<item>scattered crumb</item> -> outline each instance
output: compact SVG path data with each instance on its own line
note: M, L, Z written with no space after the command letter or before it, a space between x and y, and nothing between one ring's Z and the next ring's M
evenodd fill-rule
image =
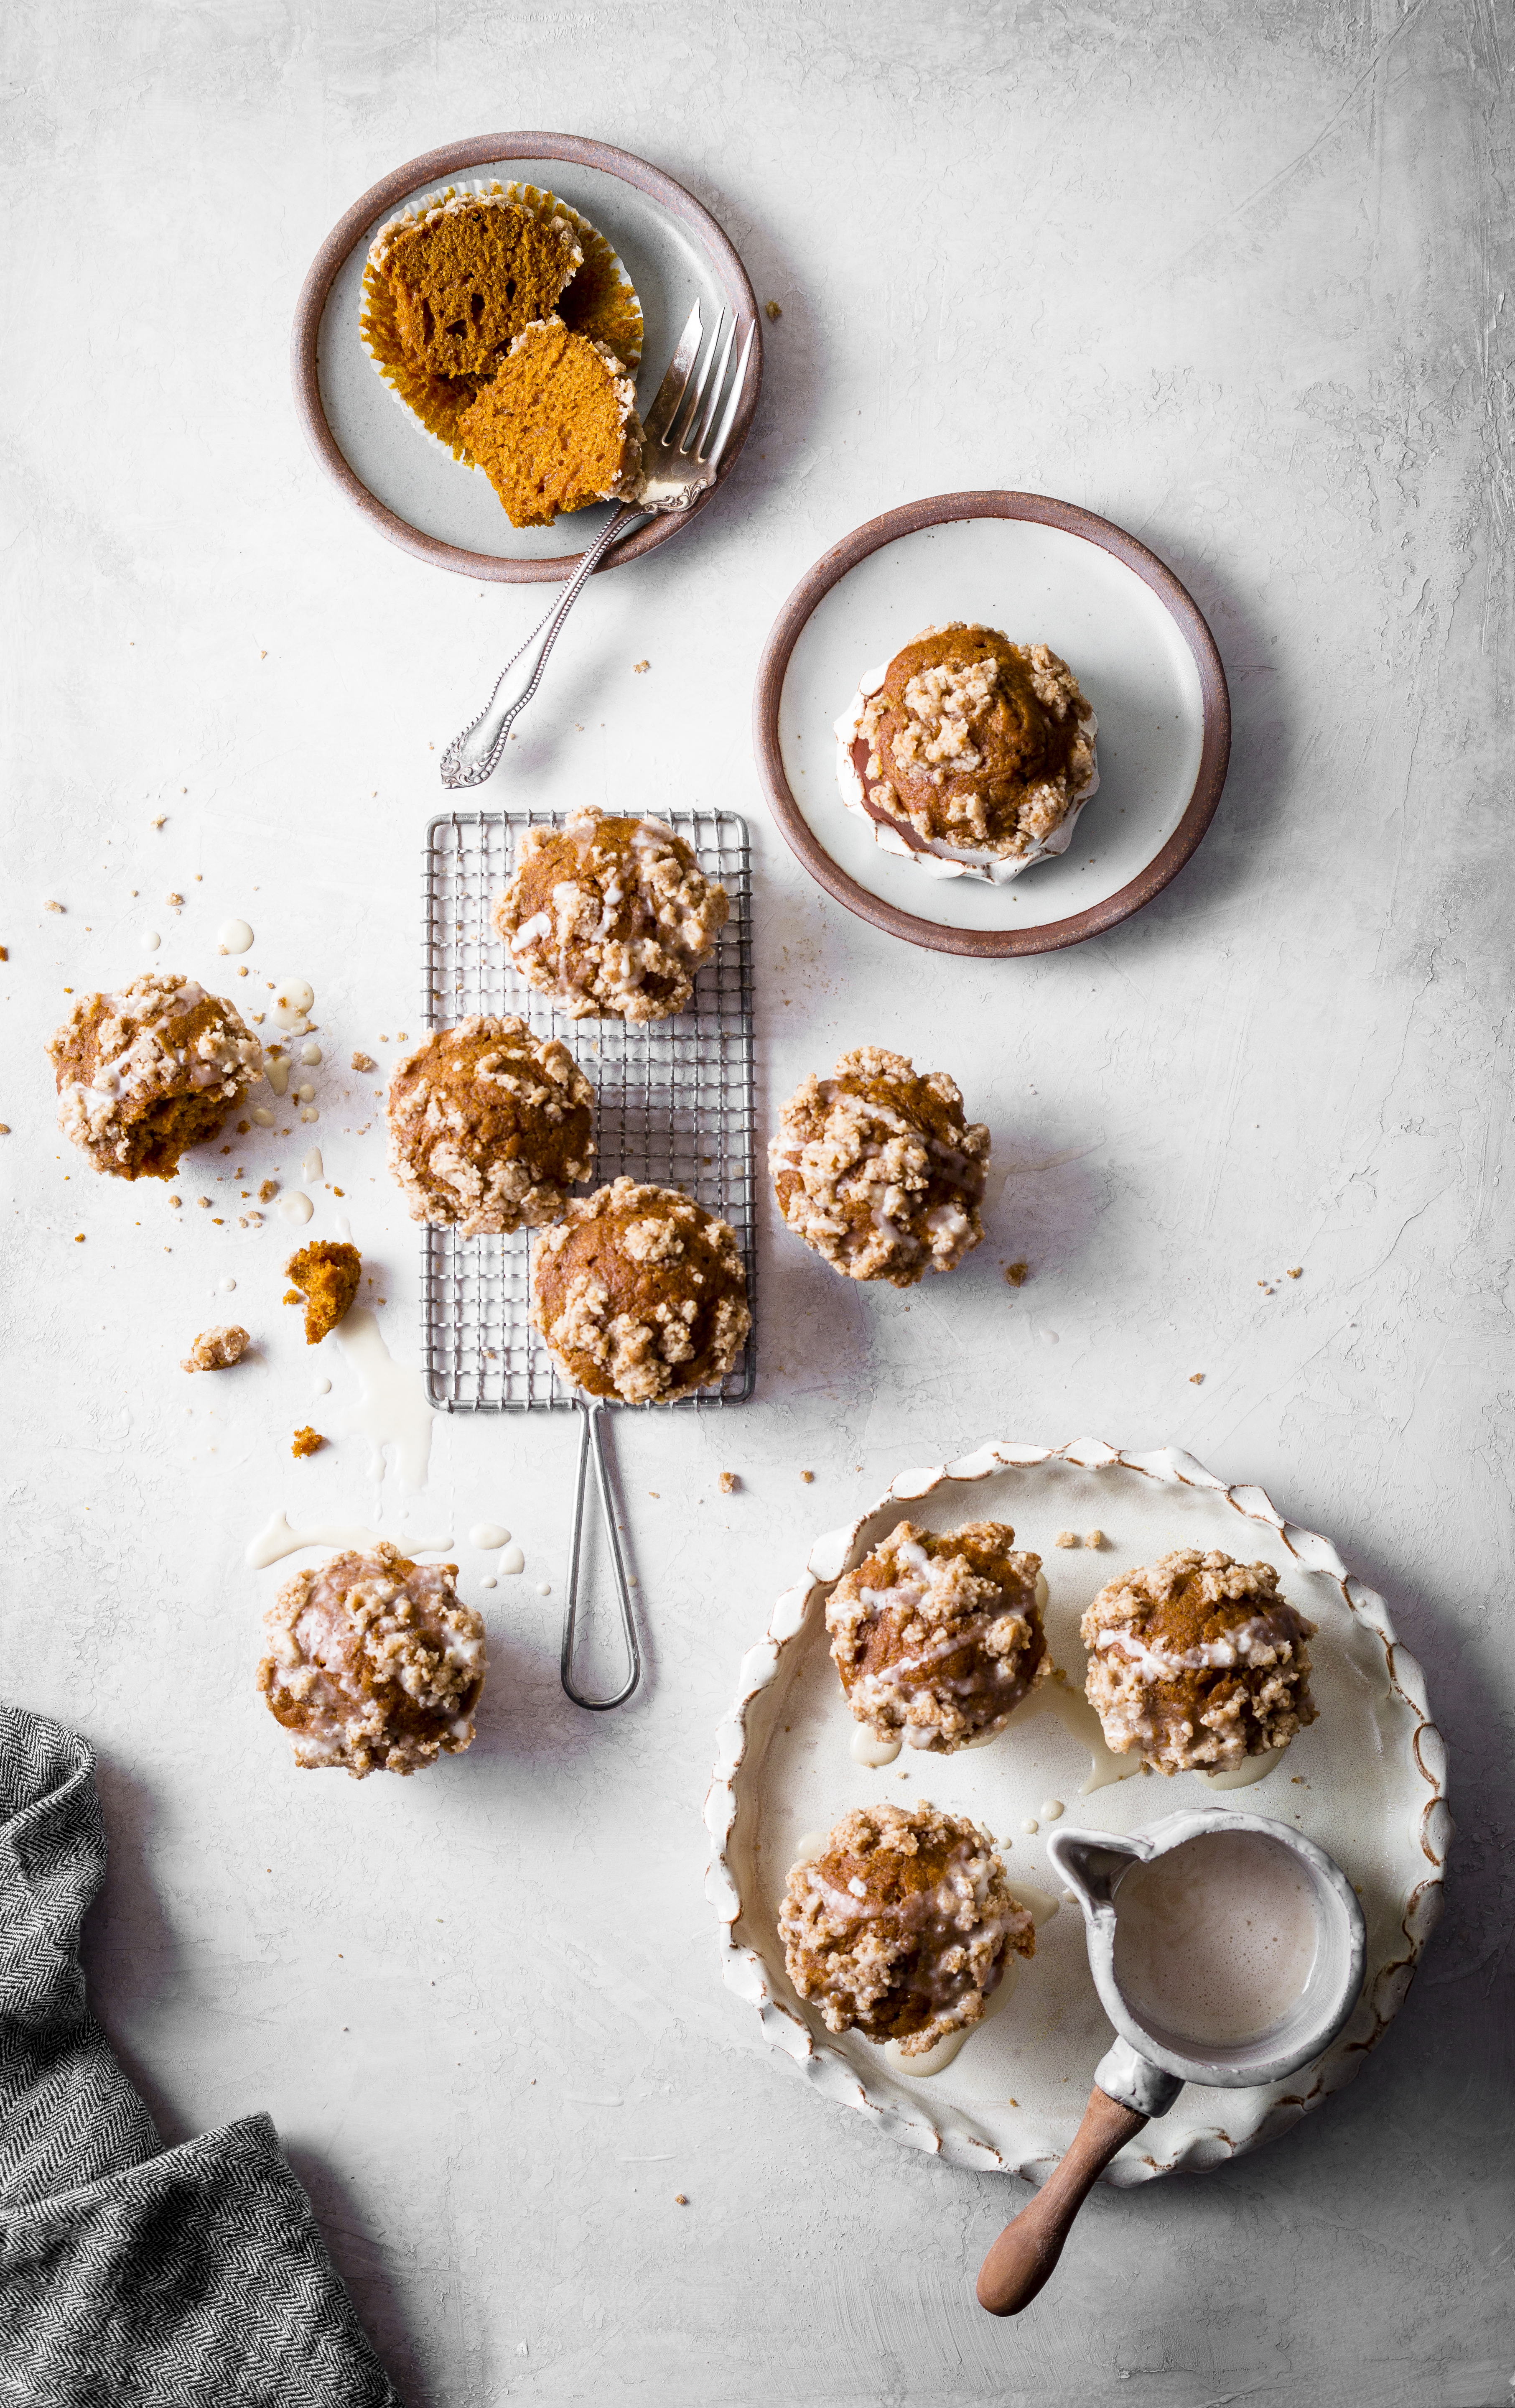
M1105 1543L1105 1535L1101 1529L1095 1528L1086 1533L1083 1540L1083 1544L1086 1549L1096 1550L1103 1547Z
M238 1326L227 1325L213 1327L203 1332L196 1338L188 1355L181 1362L181 1369L187 1372L207 1371L229 1368L240 1360L250 1343L250 1332Z
M1024 1283L1029 1272L1029 1263L1023 1258L1019 1258L1005 1268L1004 1276L1007 1283L1013 1288L1019 1288Z
M1286 1275L1292 1279L1299 1279L1303 1272L1303 1266L1289 1268ZM3 949L0 949L0 959L4 958Z
M268 1203L279 1193L279 1183L276 1180L270 1178L263 1180L258 1192L258 1199L260 1203Z
M182 908L184 899L180 894L170 892L165 895L164 900L171 908Z
M373 1072L378 1066L374 1058L361 1052L354 1052L351 1057L351 1068L356 1072L365 1074Z
M260 650L259 659L265 659L267 656L267 650L264 648Z
M1190 1384L1203 1384L1206 1375L1201 1372L1190 1376Z
M650 660L644 659L633 665L633 670L635 674L642 674L648 672L650 668Z
M291 1288L285 1292L281 1301L287 1306L302 1304L305 1300L302 1292L296 1289Z
M178 1195L168 1197L168 1205L173 1209L181 1209L181 1199Z
M48 899L44 903L44 909L49 912L63 914L64 907L56 900Z
M802 1482L808 1484L813 1484L815 1476L813 1470L808 1469L803 1469L800 1474Z
M8 948L0 944L0 962L4 962L8 961Z
M345 1190L338 1186L334 1185L333 1190L334 1195L340 1198L345 1198Z
M85 1242L86 1240L84 1233L78 1233L75 1239L75 1242Z
M360 1283L361 1261L358 1250L347 1241L314 1240L297 1252L285 1266L285 1274L303 1292L306 1303L305 1332L307 1344L317 1344L343 1319L353 1300ZM286 1294L285 1303L302 1301L300 1293Z
M675 2195L674 2203L682 2206L687 2206L689 2201L685 2194L679 2193Z
M651 1498L660 1501L660 1492L649 1490L648 1494Z
M400 1043L405 1043L408 1041L407 1033L402 1030L397 1032L396 1041Z
M263 1226L263 1215L258 1211L254 1210L250 1211L241 1225L255 1228Z
M10 1125L0 1122L0 1136L11 1134Z
M236 1134L250 1134L250 1125L245 1118L236 1124Z
M740 1484L738 1476L729 1471L722 1471L720 1476L719 1485L722 1493L729 1495L736 1492Z
M212 1201L208 1197L202 1196L196 1199L199 1209L209 1209Z
M291 1452L295 1458L311 1455L327 1442L323 1436L307 1425L293 1434Z
M775 300L770 299L765 306L766 315L771 322L776 322L781 318L782 312L780 305Z
M156 829L160 829L165 824L166 815L156 815L150 824Z
M1061 1549L1070 1549L1079 1546L1080 1541L1078 1534L1069 1529L1063 1529L1056 1534L1054 1544Z

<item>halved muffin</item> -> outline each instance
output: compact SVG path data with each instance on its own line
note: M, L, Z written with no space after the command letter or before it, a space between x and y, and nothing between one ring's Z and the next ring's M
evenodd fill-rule
M453 197L410 221L399 220L376 243L372 263L389 284L402 342L413 364L439 376L491 375L524 327L549 315L583 259L575 229L562 217L543 219L502 194Z
M560 512L573 512L597 500L634 498L639 491L643 435L635 406L635 386L607 348L568 329L555 317L527 327L515 338L496 375L459 420L459 437L491 481L513 526L550 526Z

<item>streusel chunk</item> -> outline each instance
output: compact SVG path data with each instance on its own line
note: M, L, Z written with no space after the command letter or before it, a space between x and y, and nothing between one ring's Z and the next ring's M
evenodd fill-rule
M487 1667L482 1618L455 1596L456 1565L419 1565L381 1540L371 1552L347 1552L288 1581L264 1619L269 1652L258 1668L258 1685L275 1717L292 1735L296 1764L303 1769L343 1768L359 1780L374 1770L407 1774L468 1747Z
M853 1717L881 1742L901 1738L910 1746L945 1754L999 1729L1049 1667L1038 1597L1039 1555L1013 1551L1014 1529L1008 1525L982 1521L940 1534L905 1520L835 1585L825 1610L832 1652Z
M55 1066L61 1131L104 1173L130 1179L172 1177L184 1149L217 1136L228 1112L262 1068L262 1046L232 1004L180 975L147 972L116 994L95 993L77 1000L69 1019L49 1040L48 1051Z
M561 1040L536 1038L521 1017L485 1015L429 1034L399 1057L392 1074L388 1101L390 1168L407 1197L412 1218L473 1236L546 1225L562 1215L571 1185L589 1177L593 1163L593 1088Z
M1250 1756L1282 1748L1317 1715L1308 1686L1310 1661L1306 1643L1317 1630L1279 1592L1277 1570L1267 1563L1240 1564L1223 1553L1188 1548L1116 1577L1100 1591L1083 1614L1080 1634L1091 1659L1085 1687L1112 1752L1138 1752L1144 1763L1165 1774L1193 1770L1235 1770Z
M740 1250L731 1226L679 1192L622 1179L567 1205L562 1222L542 1234L534 1249L531 1317L565 1374L590 1394L637 1403L676 1400L719 1382L735 1367L751 1323Z
M725 889L704 876L689 844L663 823L584 808L560 829L532 828L522 838L515 873L494 906L494 924L519 973L574 1017L605 1016L649 1022L683 1010L691 999L694 974L709 957L730 910Z
M917 1076L911 1060L885 1049L866 1046L841 1056L831 1078L808 1077L782 1109L779 1129L769 1145L769 1164L780 1210L788 1226L845 1277L910 1287L929 1272L953 1268L984 1235L979 1211L991 1143L987 1125L965 1123L960 1089L944 1071Z
M250 1332L236 1325L223 1325L212 1327L201 1333L194 1341L187 1357L182 1360L180 1368L189 1373L234 1367L242 1357L251 1341Z
M788 1972L801 1999L818 2005L828 2029L838 2034L855 2028L873 2042L895 2041L906 2057L922 2055L950 2034L979 2023L1012 1954L1029 1957L1036 1952L1032 1916L1008 1895L1002 1861L989 1837L967 1818L945 1814L923 1800L904 1808L883 1805L853 1810L829 1833L822 1854L792 1868L779 1920Z

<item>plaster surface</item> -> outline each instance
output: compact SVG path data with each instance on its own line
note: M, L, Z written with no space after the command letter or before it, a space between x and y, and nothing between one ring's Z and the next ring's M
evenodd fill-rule
M1515 2371L1510 2180L1508 21L1483 0L583 8L17 0L7 21L4 1680L99 1749L113 1847L89 1946L93 2002L172 2141L260 2105L272 2111L401 2395L415 2407L771 2401L1494 2408ZM222 1205L317 1139L403 1360L418 1360L418 1238L384 1172L361 1048L385 1064L418 1016L419 848L436 756L543 608L541 589L480 591L388 547L307 455L293 414L285 347L311 255L348 202L384 170L448 138L499 126L588 130L651 157L714 210L782 318L769 325L763 410L729 492L678 540L582 601L491 800L721 803L750 815L757 853L758 1009L765 1121L800 1074L879 1040L958 1075L994 1136L989 1238L970 1264L911 1297L852 1291L771 1224L762 1267L761 1377L741 1410L616 1431L650 1674L634 1705L607 1719L559 1695L556 1664L574 1432L568 1420L440 1422L412 1526L453 1541L494 1662L471 1756L410 1783L298 1775L251 1686L260 1616L281 1575L243 1562L279 1508L394 1528L407 1502L359 1436L289 1455L294 1425L339 1413L354 1394L342 1358L312 1364L279 1301L284 1226L241 1231ZM701 1809L715 1729L773 1594L895 1471L993 1437L1175 1445L1263 1485L1387 1597L1454 1752L1450 1909L1397 2027L1355 2086L1276 2145L1234 2166L1109 2198L1085 2212L1052 2289L1003 2328L972 2302L1012 2187L878 2141L757 2046L750 2013L722 1990L703 1893ZM1205 844L1136 920L1067 953L993 966L908 953L851 920L809 883L768 822L749 755L749 697L763 637L810 561L861 519L924 492L1015 484L1058 494L1124 523L1188 582L1216 631L1236 711L1231 776ZM132 976L151 956L237 990L304 975L316 986L319 1122L198 1156L173 1190L97 1181L56 1139L43 1045L67 990ZM185 1378L198 1329L238 1317L257 1351L225 1376ZM507 1525L528 1570L484 1592L481 1519ZM215 945L232 914L258 933L241 982Z

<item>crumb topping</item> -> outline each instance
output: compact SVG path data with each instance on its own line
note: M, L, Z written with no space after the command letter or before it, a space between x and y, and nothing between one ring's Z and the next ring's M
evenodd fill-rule
M694 974L709 957L730 910L725 889L704 876L688 843L662 822L605 814L593 805L577 813L562 829L531 828L522 839L515 873L494 906L494 924L519 973L574 1018L604 1015L648 1022L681 1011L692 997Z
M534 1253L531 1316L565 1375L589 1393L634 1403L670 1402L720 1382L735 1366L751 1324L740 1250L731 1226L679 1193L622 1178L586 1198L570 1201L560 1223L541 1234Z
M434 1031L398 1058L391 1079L388 1101L390 1167L415 1220L456 1227L468 1236L545 1226L562 1216L572 1183L590 1177L593 1157L592 1087L566 1047L558 1039L538 1039L521 1017L483 1016L467 1018L455 1028Z
M1085 1687L1112 1752L1138 1754L1165 1775L1189 1770L1234 1770L1249 1756L1282 1747L1317 1715L1308 1686L1310 1661L1306 1643L1317 1629L1279 1593L1277 1570L1265 1563L1240 1565L1222 1553L1183 1549L1111 1580L1096 1596L1083 1615L1080 1636L1091 1657Z
M913 1747L948 1754L1001 1727L1049 1668L1037 1593L1040 1556L1013 1551L1014 1529L997 1522L974 1523L940 1535L905 1520L835 1585L825 1610L832 1652L853 1717L880 1740L901 1737Z
M948 1271L982 1240L980 1209L990 1148L988 1126L965 1123L961 1092L944 1071L917 1076L910 1059L879 1048L860 1048L840 1057L831 1079L809 1076L785 1105L767 1157L785 1224L843 1275L859 1280L884 1280L899 1287L912 1286L928 1271Z
M284 1270L297 1293L286 1296L285 1303L306 1300L305 1333L307 1344L318 1344L345 1317L356 1295L362 1274L361 1254L350 1242L322 1240L309 1242L291 1258Z
M188 1372L220 1369L232 1367L240 1360L251 1342L250 1333L238 1325L224 1325L207 1329L196 1338L188 1355L181 1361L181 1369Z
M946 1815L923 1800L904 1808L885 1805L852 1810L832 1831L821 1856L795 1866L789 1875L779 1924L789 1975L800 1998L818 2005L828 2029L838 2034L855 2028L875 2042L895 2040L906 2057L922 2055L940 2041L979 2022L1012 1952L1029 1958L1036 1949L1032 1917L1008 1894L1002 1862L988 1836L965 1817Z
M292 1734L296 1763L303 1769L344 1768L357 1779L377 1769L406 1774L468 1747L487 1665L482 1618L455 1596L456 1565L418 1565L384 1541L369 1553L347 1552L290 1580L264 1618L268 1653L258 1668L258 1685L276 1719Z
M79 999L47 1046L55 1067L60 1129L91 1158L95 1169L126 1179L172 1177L184 1148L217 1136L231 1107L262 1068L262 1047L230 1001L209 995L194 982L167 972L147 972L118 994L94 993Z

